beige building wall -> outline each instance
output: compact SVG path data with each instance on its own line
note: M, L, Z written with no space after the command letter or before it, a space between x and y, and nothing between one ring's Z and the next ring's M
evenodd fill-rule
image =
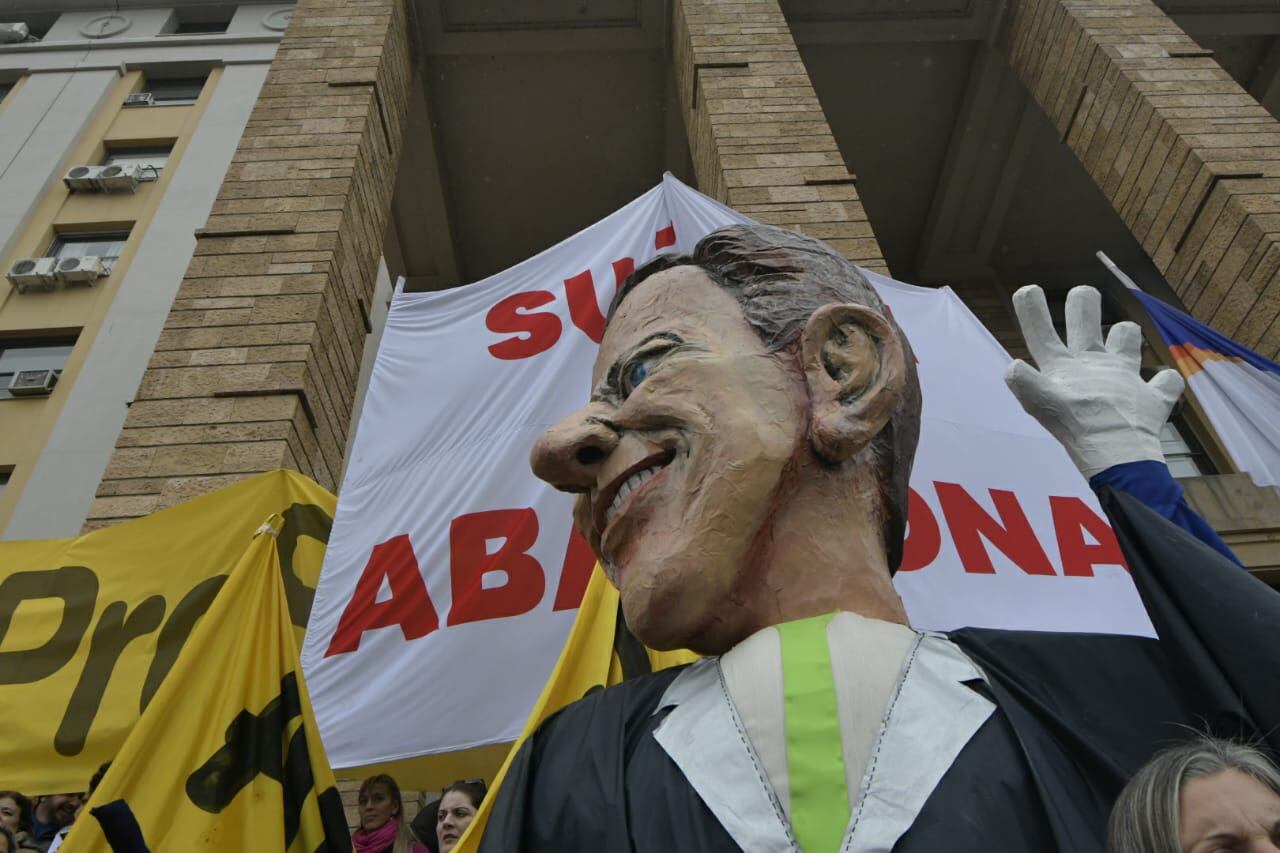
M1014 0L1008 6L1000 37L1000 50L1191 313L1230 337L1272 359L1280 355L1280 141L1280 122L1233 80L1217 61L1150 0Z
M678 95L700 190L762 222L793 229L825 241L862 266L888 274L887 266L856 190L856 181L841 155L777 0L734 2L723 0L679 0L674 6L672 47Z
M40 43L0 46L0 74L19 83L0 106L0 168L0 218L0 269L8 270L16 259L43 255L58 235L112 231L130 233L113 271L92 286L22 294L0 278L0 344L19 338L75 337L76 343L55 391L47 397L0 399L0 466L10 477L0 501L0 530L7 539L67 537L80 530L194 245L193 230L204 222L273 56L289 5L224 4L227 32L206 36L165 35L177 11L171 8L126 9L102 26L103 11L65 11ZM157 180L141 183L133 193L71 192L61 178L72 166L100 164L109 149L171 146L169 158ZM194 104L124 107L125 95L145 89L150 78L208 76Z
M1060 134L1191 313L1224 334L1270 358L1280 357L1280 122L1221 67L1211 52L1201 47L1149 0L1017 0L1009 4L998 41L1001 51ZM1247 475L1229 472L1183 480L1189 502L1217 529L1247 567L1274 585L1280 585L1280 491L1256 487ZM1206 426L1209 422L1194 400L1190 401Z
M241 35L210 46L198 39L150 44L171 62L201 43L215 72L198 105L173 109L164 126L145 131L117 99L137 83L136 67L110 51L52 50L61 38L73 43L86 19L65 14L40 48L22 47L23 79L0 107L0 156L22 166L0 175L0 243L6 260L32 252L56 229L79 223L141 222L115 276L93 291L0 309L0 331L85 329L59 390L43 401L0 401L0 466L14 469L0 509L7 536L65 535L87 515L89 528L144 514L259 471L288 466L336 489L353 426L361 371L390 281L378 274L411 85L409 32L404 0L309 0L299 5L278 52L266 20L284 26L277 7L241 5L235 17ZM1148 0L1017 0L1007 6L999 31L999 50L1192 311L1266 354L1280 347L1280 251L1272 245L1277 123ZM700 189L757 218L819 236L869 268L885 270L882 250L777 0L682 0L672 6L670 39L675 98ZM130 199L67 197L57 178L76 157L93 158L107 140L151 133L183 138L173 174ZM1272 504L1229 475L1191 490L1192 498L1260 568L1279 567ZM173 11L135 10L130 38L163 29ZM34 126L45 144L23 147L8 120ZM91 109L43 111L52 98L70 94ZM3 200L24 194L39 201L17 212ZM0 76L18 66L0 49ZM128 371L115 369L125 351L135 359Z
M90 528L145 514L250 475L278 468L296 469L335 490L348 435L366 334L370 331L376 273L390 208L411 79L405 5L397 0L303 0L295 10L189 263L85 524Z

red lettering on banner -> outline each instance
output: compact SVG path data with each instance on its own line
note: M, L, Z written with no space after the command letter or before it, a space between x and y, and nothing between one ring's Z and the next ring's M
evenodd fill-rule
M627 277L631 275L635 269L635 262L631 257L626 257L611 263L615 278L615 287L620 287Z
M542 306L555 300L555 296L549 291L532 291L513 294L505 298L493 306L486 315L486 327L494 333L516 333L524 336L509 338L487 347L494 357L505 360L518 360L536 355L552 347L560 337L562 326L560 319L553 312L522 313Z
M584 332L596 343L601 342L606 319L600 310L591 272L588 270L564 280L566 295L573 324Z
M486 328L495 333L515 333L523 336L510 338L489 346L489 350L495 357L506 360L516 360L531 357L547 350L559 340L563 327L555 313L543 312L531 314L521 313L553 302L556 296L548 291L529 291L511 295L494 305L486 315ZM591 271L586 270L564 280L566 298L572 323L597 344L601 341L605 325L605 317L601 310ZM635 269L634 258L624 257L611 262L616 283L620 285ZM654 243L657 250L676 243L675 225L670 223L655 233Z
M1071 497L1051 496L1049 500L1065 576L1093 577L1093 565L1118 565L1128 570L1122 551L1110 526L1079 498ZM1084 532L1089 532L1096 544L1085 542Z
M902 572L916 571L929 565L938 556L941 546L941 531L932 509L914 489L909 489L908 514L908 525L907 534L904 542L902 559L897 571Z
M535 543L539 527L535 511L530 508L487 511L458 516L450 524L450 570L453 602L447 624L451 626L471 622L519 615L533 609L541 599L546 585L541 564L527 552ZM485 574L500 571L506 573L506 582L501 586L485 589L482 584ZM487 540L504 539L502 546L491 555L487 550Z
M673 222L669 222L667 226L658 230L655 234L655 239L654 243L655 249L661 250L676 243L676 234Z
M989 489L1000 520L993 519L960 484L935 482L940 504L964 570L969 573L994 574L995 570L982 539L986 539L1027 574L1054 576L1055 572L1014 493L1006 490Z
M414 640L427 635L439 627L438 616L426 588L408 535L399 535L374 547L369 560L341 617L324 657L356 651L364 632L393 625L399 626L406 640ZM385 579L392 595L385 601L375 601Z
M554 612L579 608L596 562L596 557L589 544L576 529L572 529L567 547L553 608Z

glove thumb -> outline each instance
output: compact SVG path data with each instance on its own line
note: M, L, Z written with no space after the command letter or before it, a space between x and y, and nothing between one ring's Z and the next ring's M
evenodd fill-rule
M1055 396L1051 381L1038 371L1022 360L1013 360L1007 367L1004 378L1007 386L1028 414L1047 427L1046 419L1057 421L1056 416L1052 414L1055 409Z

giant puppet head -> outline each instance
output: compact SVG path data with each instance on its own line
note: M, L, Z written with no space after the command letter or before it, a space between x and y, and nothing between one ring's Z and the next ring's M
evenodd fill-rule
M782 229L756 225L724 228L702 239L691 256L661 255L626 279L615 298L595 365L589 403L541 435L532 452L533 472L560 490L577 493L575 521L619 591L628 626L652 648L721 653L762 627L844 608L875 618L906 621L889 576L901 558L910 471L919 432L920 392L913 357L904 335L864 276L837 252L818 241Z

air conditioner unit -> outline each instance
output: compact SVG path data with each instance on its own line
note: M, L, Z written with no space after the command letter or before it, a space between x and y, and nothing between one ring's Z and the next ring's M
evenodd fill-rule
M22 43L30 39L30 34L28 26L24 23L19 22L15 23L0 23L0 44Z
M124 101L124 106L149 106L153 104L153 95L149 92L139 92L127 95Z
M101 173L108 167L85 165L72 167L64 177L64 184L73 191L78 190L97 191L103 189L100 179Z
M47 396L52 392L58 381L61 370L29 370L16 372L11 379L8 386L9 393L15 397L30 396Z
M136 191L139 181L141 168L136 164L113 164L101 167L98 176L98 180L103 189L110 192Z
M68 257L57 259L56 270L56 278L68 286L79 285L90 285L105 273L101 258L94 256L81 256L79 257Z
M55 273L55 267L57 259L49 257L18 259L7 273L7 278L20 293L24 294L31 291L50 291L56 289L58 280Z

